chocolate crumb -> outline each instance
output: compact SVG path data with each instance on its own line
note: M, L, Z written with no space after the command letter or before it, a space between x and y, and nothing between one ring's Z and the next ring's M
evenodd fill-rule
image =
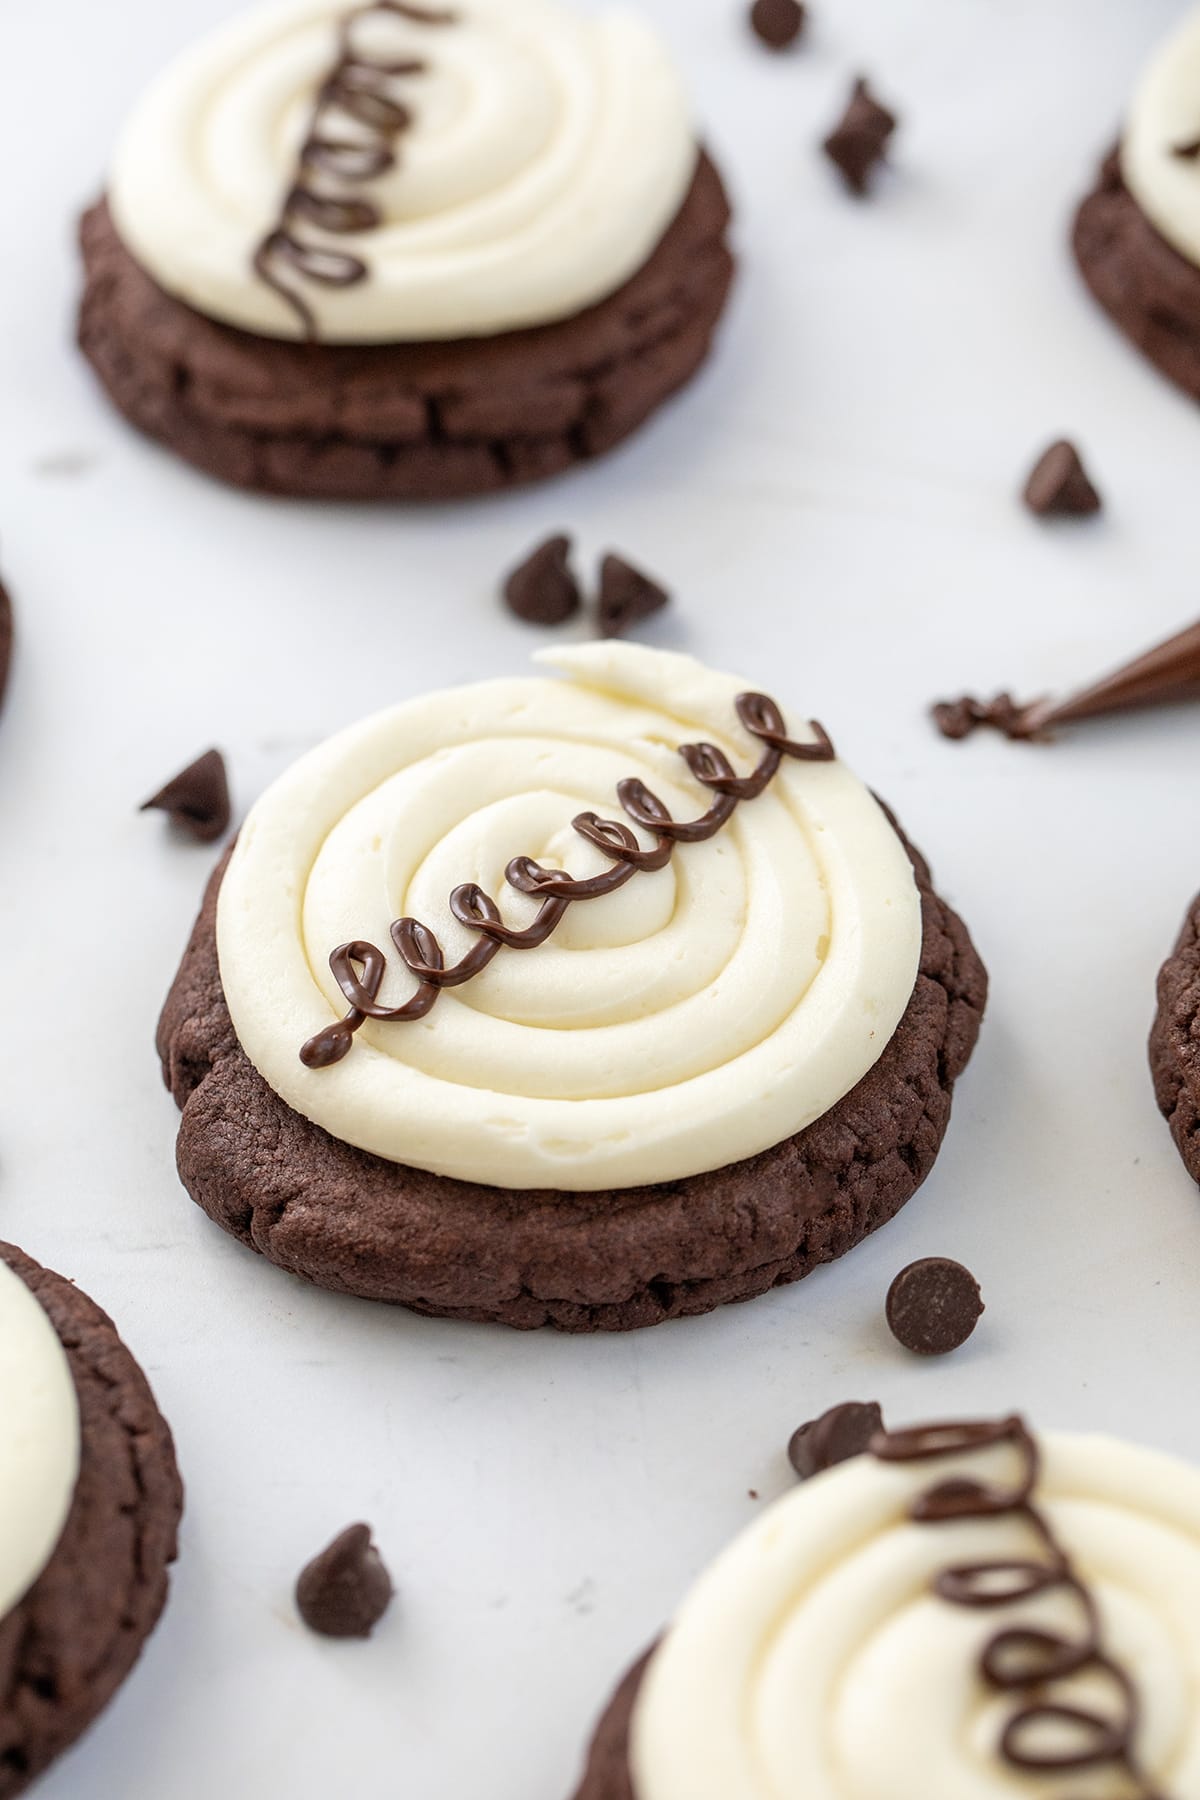
M199 842L210 842L220 837L228 827L231 815L230 799L224 759L218 750L210 749L169 781L153 796L141 805L140 811L159 810L168 813L173 824L186 831Z
M621 637L634 625L668 604L670 596L667 590L619 556L610 553L604 556L601 565L598 604L598 623L601 636Z
M503 588L503 597L510 610L518 617L530 624L553 625L564 622L577 612L581 603L580 589L569 563L571 540L565 535L559 534L551 537L535 549L506 578Z
M755 0L748 15L751 28L764 45L774 51L781 51L791 46L802 33L806 20L806 8L797 0Z
M389 1606L394 1590L385 1565L372 1543L370 1526L360 1523L349 1526L300 1572L295 1591L296 1605L305 1625L320 1635L337 1638L368 1637Z
M1066 440L1059 440L1051 445L1039 459L1028 478L1023 491L1024 504L1038 516L1087 516L1101 510L1101 499L1086 472L1076 446Z
M879 102L870 90L867 80L861 77L856 80L844 116L823 142L823 150L841 172L848 188L857 195L866 195L870 175L875 165L883 159L887 145L898 124L896 116Z
M819 1417L799 1427L789 1441L787 1455L799 1479L806 1480L866 1451L873 1437L884 1428L879 1403L846 1402L835 1406Z
M748 1492L748 1498L756 1502L759 1498L759 1494L757 1490L750 1489Z
M910 1264L896 1276L886 1298L886 1317L890 1330L903 1347L921 1356L941 1356L958 1348L971 1336L985 1308L978 1283L968 1269L950 1258L928 1257Z
M0 583L0 703L3 699L7 684L11 660L14 633L12 604L6 589Z

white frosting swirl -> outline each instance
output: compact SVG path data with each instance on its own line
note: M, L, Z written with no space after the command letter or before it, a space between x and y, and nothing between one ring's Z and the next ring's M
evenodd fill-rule
M583 809L621 819L616 783L639 775L682 821L703 815L713 797L688 775L677 746L704 736L747 773L762 750L737 723L734 698L749 685L664 652L608 642L541 655L571 679L503 679L414 700L347 730L300 761L251 811L222 884L217 923L222 982L238 1037L255 1067L289 1105L340 1139L398 1162L499 1186L586 1190L680 1178L751 1156L809 1125L855 1085L882 1053L912 996L921 948L920 901L905 850L875 800L843 764L785 761L772 783L708 842L680 846L666 870L639 874L614 895L572 906L553 938L536 950L501 952L481 976L444 994L420 1023L366 1023L343 1062L317 1071L302 1066L300 1045L346 1011L327 959L338 944L364 938L391 955L380 1001L398 1005L415 987L390 950L389 922L410 913L431 927L454 963L476 939L449 916L450 891L469 881L500 899L509 924L527 925L537 903L504 887L504 868L519 853L587 877L612 866L569 827ZM790 715L791 736L810 736Z
M1129 191L1160 234L1189 261L1200 266L1200 156L1179 156L1174 151L1200 142L1200 10L1194 10L1154 55L1135 92L1122 141L1120 156L1122 173Z
M957 1467L975 1479L1012 1479L1005 1451L930 1462L884 1465L865 1455L804 1485L772 1507L702 1575L651 1663L634 1712L631 1755L636 1800L1015 1800L1015 1796L1070 1793L1082 1800L1128 1795L1131 1783L1107 1769L1051 1781L1010 1767L996 1751L1015 1701L986 1687L978 1672L982 1646L999 1628L1029 1622L1078 1640L1080 1607L1059 1591L999 1611L964 1611L931 1592L934 1577L947 1566L1047 1553L1014 1517L916 1525L907 1516L914 1498ZM1138 1759L1172 1800L1200 1797L1200 1473L1166 1456L1100 1437L1041 1436L1044 1462L1036 1500L1098 1602L1106 1650L1133 1674L1141 1696ZM1075 1696L1099 1707L1113 1692L1080 1675Z
M646 24L625 10L580 17L554 0L448 0L456 22L437 26L380 14L356 27L356 40L379 62L415 55L427 64L423 72L396 79L394 92L411 111L412 123L396 141L396 167L369 182L322 182L327 190L368 200L382 216L370 231L336 236L308 224L304 241L365 261L369 276L348 288L300 283L320 338L333 342L385 342L487 335L562 319L611 294L646 261L683 202L699 155L685 97L665 48ZM280 217L319 88L337 60L338 27L350 9L334 0L277 0L234 20L181 55L148 89L120 134L108 194L120 236L160 286L212 317L256 333L285 338L303 335L296 312L254 273L255 250ZM362 141L362 127L335 117L338 139Z
M47 1316L29 1289L4 1263L0 1261L0 1619L4 1618L27 1592L50 1559L66 1521L78 1477L80 1442L78 1399L64 1349Z

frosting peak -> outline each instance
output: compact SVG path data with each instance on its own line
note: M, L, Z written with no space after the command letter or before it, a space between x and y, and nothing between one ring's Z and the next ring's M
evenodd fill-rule
M64 1350L46 1314L25 1284L0 1260L0 1622L22 1598L51 1557L69 1513L79 1468L79 1416L77 1395Z

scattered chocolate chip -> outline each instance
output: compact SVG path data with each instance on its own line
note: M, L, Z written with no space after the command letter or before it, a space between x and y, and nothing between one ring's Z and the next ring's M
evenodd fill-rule
M847 108L841 120L823 142L823 150L839 169L851 191L861 196L867 192L871 172L876 164L883 159L887 145L898 124L896 116L879 103L871 91L865 77L855 81Z
M944 1355L960 1347L970 1337L984 1310L979 1284L967 1268L949 1258L930 1257L913 1262L896 1276L886 1298L887 1323L900 1344L916 1354L928 1356Z
M621 637L635 624L667 605L670 598L668 591L620 557L611 553L604 556L601 565L598 604L598 622L601 635L607 637Z
M806 21L806 9L798 0L754 0L749 16L750 25L763 44L773 51L781 51L791 46L801 34Z
M370 1527L360 1523L349 1526L303 1569L296 1584L295 1599L302 1620L315 1632L327 1637L368 1637L389 1606L394 1590L386 1567L372 1543Z
M1040 734L1030 727L1033 708L1016 703L1010 693L1004 692L985 703L970 695L954 700L935 703L930 710L934 723L943 736L952 740L962 740L981 727L992 728L1014 741L1032 739Z
M12 652L13 638L13 615L11 601L6 589L0 583L0 702L2 702L7 684Z
M509 574L504 584L503 595L507 605L516 616L529 623L546 625L561 624L579 610L581 602L580 588L569 565L571 542L567 535L556 535L545 541Z
M788 1445L788 1458L799 1479L808 1479L866 1451L873 1437L884 1428L879 1403L848 1402L833 1407L818 1418L803 1425L792 1435Z
M1028 509L1040 516L1084 516L1096 513L1101 507L1101 499L1088 477L1076 447L1068 441L1060 440L1051 445L1036 463L1025 485L1023 499Z
M1171 153L1174 157L1184 160L1195 160L1200 157L1200 136L1182 143L1171 146Z
M219 751L212 748L177 775L141 806L140 811L155 809L168 813L173 823L188 832L199 842L210 842L220 837L228 826L231 814L230 799L224 759Z

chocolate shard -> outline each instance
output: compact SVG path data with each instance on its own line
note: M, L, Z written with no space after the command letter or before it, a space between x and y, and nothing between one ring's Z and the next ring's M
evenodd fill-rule
M510 610L519 618L533 624L552 625L564 622L580 610L581 596L579 585L570 566L571 539L560 533L551 537L535 549L506 578L503 588L503 597Z
M865 78L859 77L855 82L843 117L823 142L823 150L840 171L849 189L859 196L866 194L873 169L884 157L888 143L898 124L896 116L876 99Z
M159 810L167 813L173 823L201 842L210 842L220 837L228 827L231 815L230 797L224 759L218 750L210 749L169 781L154 795L142 804L140 811Z
M7 590L0 583L0 703L2 703L7 685L11 661L14 632L12 603Z
M926 1257L905 1267L893 1281L886 1299L886 1315L889 1328L903 1347L921 1356L946 1355L968 1341L985 1309L978 1282L968 1269L950 1258Z
M360 1523L347 1527L324 1550L304 1567L296 1583L295 1596L299 1614L309 1628L320 1635L337 1638L367 1638L385 1613L393 1596L393 1583L372 1540L370 1526Z
M1037 461L1025 484L1022 497L1027 508L1038 516L1087 516L1100 511L1102 503L1100 496L1087 475L1077 448L1068 440L1059 440L1051 445Z
M806 1480L866 1451L875 1435L883 1430L882 1412L878 1403L845 1402L832 1408L818 1418L803 1425L792 1435L788 1445L788 1457L798 1477Z
M621 637L634 625L667 605L671 597L666 589L619 556L609 553L604 556L601 565L597 615L600 634L606 637Z
M799 0L754 0L749 16L750 27L764 45L774 51L781 51L790 47L802 33L806 20L806 10Z

